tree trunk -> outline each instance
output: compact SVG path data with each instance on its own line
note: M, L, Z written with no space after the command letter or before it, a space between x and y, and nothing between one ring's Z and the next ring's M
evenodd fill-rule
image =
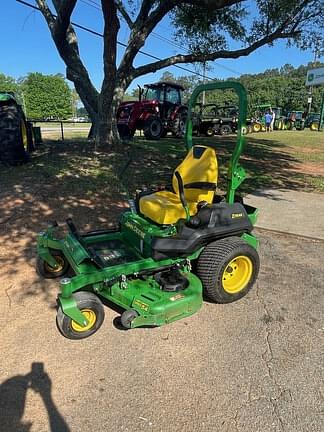
M122 100L125 90L118 85L113 87L111 84L111 79L107 86L104 81L102 90L99 97L98 112L99 112L96 139L97 148L106 151L117 150L121 142L118 131L117 124L117 109Z
M103 54L104 70L104 78L98 101L98 127L96 139L97 148L107 151L117 148L120 141L117 126L116 114L118 106L121 100L120 93L124 94L124 88L120 89L116 63L117 51L117 35L120 27L115 0L101 0L104 19L104 50Z

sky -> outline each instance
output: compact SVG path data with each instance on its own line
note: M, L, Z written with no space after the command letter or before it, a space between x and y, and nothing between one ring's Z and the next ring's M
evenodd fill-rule
M31 9L13 0L0 0L0 73L18 78L26 75L30 72L40 72L44 74L52 74L61 73L65 75L65 66L58 54L51 38L45 21L40 12ZM267 69L278 68L288 63L295 67L312 61L314 56L311 50L302 52L296 48L286 48L284 41L279 41L272 47L263 47L248 56L233 60L219 60L208 65L213 69L208 71L207 75L212 78L226 79L232 77L238 77L242 74L263 72ZM102 54L102 38L92 35L81 30L77 30L81 56L88 70L95 87L100 90L103 75ZM155 35L150 37L143 50L156 56L163 58L179 53L180 49L164 40L171 39L172 32L168 21L164 19L154 31ZM78 0L77 6L72 16L73 21L101 33L103 27L101 14L96 4L100 4L100 0ZM181 75L189 75L189 73L174 67L172 67L141 77L132 83L129 90L143 84L158 81L163 72L167 70L176 76ZM122 24L118 37L119 42L126 42L128 33L126 27ZM136 61L136 65L144 64L151 60L140 54ZM190 70L194 70L194 65L182 65ZM24 0L32 4L36 4L34 0ZM120 56L123 48L119 48Z

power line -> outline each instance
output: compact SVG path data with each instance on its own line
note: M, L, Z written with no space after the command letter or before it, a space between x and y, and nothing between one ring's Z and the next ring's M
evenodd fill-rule
M151 34L154 37L169 44L171 46L175 47L179 49L184 49L183 46L180 45L160 34L152 31ZM92 0L80 0L81 2L98 10L98 11L102 11L101 7L100 6L96 1ZM228 71L240 76L241 74L240 72L236 71L233 69L215 62L213 63L217 65L217 66ZM189 49L185 49L186 52L187 53L189 53ZM208 78L211 79L217 79L215 78Z
M77 23L71 21L71 24L75 27L92 34L103 38L103 34ZM187 72L201 77L205 79L207 78L209 80L214 80L214 78L208 77L184 67L175 64L170 66L183 70ZM141 50L138 50L139 53L155 60L161 61L164 60L154 55ZM16 2L20 3L35 10L40 11L40 9L36 6L29 3L23 0L16 0ZM126 44L119 41L117 41L117 44L124 47L124 48L128 48ZM57 16L58 15L52 14L52 16L56 18Z

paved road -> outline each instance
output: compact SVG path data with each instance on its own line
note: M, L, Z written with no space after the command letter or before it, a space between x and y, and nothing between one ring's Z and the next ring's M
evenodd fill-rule
M105 322L97 334L84 341L70 341L60 336L55 327L55 300L57 285L55 281L41 282L34 274L31 250L29 261L17 263L11 274L2 275L0 297L1 342L0 387L0 431L7 432L29 431L33 432L102 431L156 431L299 432L322 432L324 428L324 315L324 280L323 267L324 243L262 233L261 238L261 271L256 288L244 299L231 305L217 305L205 302L201 311L192 317L161 328L120 331L112 323L118 313L107 307Z
M269 189L247 195L245 199L247 203L260 209L260 214L256 226L266 228L282 231L290 233L319 238L324 240L324 194L299 192L288 190L279 190Z

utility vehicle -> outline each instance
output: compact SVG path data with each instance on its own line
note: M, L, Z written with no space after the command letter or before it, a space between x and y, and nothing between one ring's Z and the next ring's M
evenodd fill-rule
M199 132L207 136L212 136L216 134L225 135L236 132L237 128L238 120L238 111L237 107L233 106L219 106L215 103L209 103L205 104L198 104L199 108Z

